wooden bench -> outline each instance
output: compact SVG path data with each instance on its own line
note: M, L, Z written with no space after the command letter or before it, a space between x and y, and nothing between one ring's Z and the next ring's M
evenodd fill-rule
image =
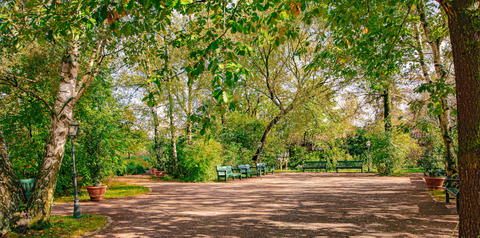
M446 199L446 203L450 203L450 197L451 197L455 198L456 202L457 213L458 213L459 205L459 181L458 179L450 179L446 178L444 183L443 186L445 190Z
M302 168L304 173L306 169L325 169L325 172L327 172L327 161L304 161L303 164Z
M337 161L336 170L337 174L338 173L338 169L361 169L362 174L363 172L363 165L364 161L363 160L360 160L356 161Z
M218 181L220 181L220 178L223 177L225 178L225 182L229 181L228 180L228 177L232 177L234 181L235 177L239 177L241 181L242 177L242 174L240 173L235 173L232 168L232 166L217 166L216 169L217 171Z
M250 177L253 177L253 174L257 175L258 178L259 174L257 170L252 170L251 166L248 164L244 164L246 165L238 165L238 169L241 174L245 174L246 176L246 178L248 178L250 174Z

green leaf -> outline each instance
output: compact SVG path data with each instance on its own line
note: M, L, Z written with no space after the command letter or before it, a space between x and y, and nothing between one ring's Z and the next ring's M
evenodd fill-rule
M151 101L147 101L147 106L149 107L153 107L154 105L155 104Z
M2 31L9 23L9 21L7 21L1 25L0 26L0 31Z
M39 45L44 46L46 42L46 41L43 35L41 34L37 37L37 41Z
M180 0L181 4L184 5L190 4L194 1L192 0Z

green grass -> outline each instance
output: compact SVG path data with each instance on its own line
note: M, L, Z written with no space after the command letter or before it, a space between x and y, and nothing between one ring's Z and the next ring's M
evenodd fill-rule
M280 170L276 169L275 168L274 173L281 172L302 172L302 170Z
M144 194L149 192L148 188L143 186L123 183L111 181L109 181L104 185L108 186L105 194L104 199L114 198L129 197ZM57 197L54 198L54 203L73 202L74 198L73 193L72 195ZM90 200L88 193L84 187L78 191L79 199L81 201L86 201Z
M96 215L90 214L83 214L82 218L76 219L71 216L50 216L50 224L44 226L40 228L32 229L28 230L26 234L20 234L13 232L7 233L5 237L9 238L26 237L73 237L84 236L106 225L107 219L103 216Z
M415 173L419 172L422 173L424 172L422 168L408 168L410 169L405 169L405 172L408 173Z
M445 192L444 190L428 190L428 192L431 196L435 198L436 201L444 201L444 202L446 201L446 197Z

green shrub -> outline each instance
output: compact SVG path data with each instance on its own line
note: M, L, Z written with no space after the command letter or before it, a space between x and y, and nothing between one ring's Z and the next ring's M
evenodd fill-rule
M306 158L308 153L307 148L304 147L299 145L296 145L290 149L290 157L288 162L288 166L291 168L295 168L299 165L302 165Z
M377 169L380 174L387 175L396 171L398 172L406 168L408 163L407 157L410 153L412 149L418 149L415 139L412 138L407 134L395 130L387 133L379 130L369 133L369 139L371 142L370 154L373 164Z
M182 180L196 182L202 182L214 180L216 177L216 166L222 165L223 162L222 157L222 145L214 140L207 141L201 140L194 140L191 145L185 144L178 152L178 157L179 161L178 165L180 173L179 176Z
M127 164L126 170L126 174L132 175L145 173L145 171L147 168L142 165L142 164L135 160L129 160Z
M336 168L337 161L348 160L353 160L352 156L346 153L345 149L338 147L332 147L332 148L325 151L325 155L324 156L328 162L328 166L327 164L329 170L335 170Z

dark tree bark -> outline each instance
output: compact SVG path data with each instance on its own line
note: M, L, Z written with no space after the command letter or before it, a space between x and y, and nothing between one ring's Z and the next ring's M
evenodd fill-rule
M153 117L154 127L154 148L156 159L156 161L160 164L162 164L164 171L165 169L165 164L162 158L162 140L160 139L159 130L159 120L156 107L151 107L151 112Z
M455 0L451 1L441 0L437 0L442 6L448 17L448 22L452 46L455 69L456 93L457 100L459 145L458 150L458 157L460 187L459 208L460 224L459 229L460 237L477 238L480 234L480 17L479 2L475 0Z
M261 153L263 150L264 146L269 134L275 125L291 111L295 108L294 104L296 100L290 104L285 110L281 110L280 112L277 116L272 119L265 129L262 137L259 143L259 145L255 154L252 159L254 160L252 161L258 162L260 158Z
M390 94L388 89L384 91L382 97L383 95L384 109L384 122L385 132L387 132L391 131L392 124L391 117L391 99Z

